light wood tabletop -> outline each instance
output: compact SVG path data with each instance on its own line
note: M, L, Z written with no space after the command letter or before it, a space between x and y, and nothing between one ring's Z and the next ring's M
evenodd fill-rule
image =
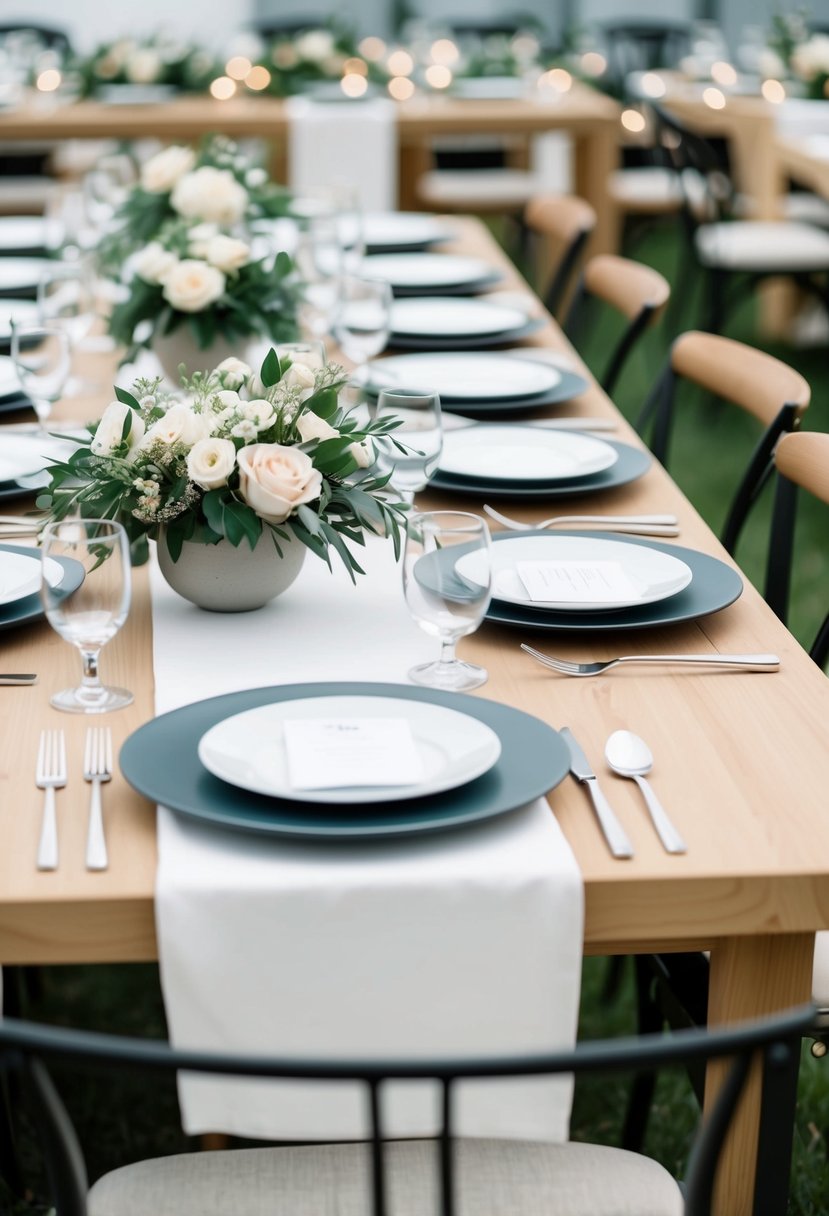
M673 628L573 637L486 625L461 644L461 656L485 665L491 676L479 694L525 709L557 727L569 724L586 751L635 847L635 860L611 859L583 790L569 777L550 797L551 806L574 850L586 884L585 951L591 954L711 949L710 1021L715 1025L785 1008L809 999L814 932L829 927L829 746L829 682L747 582L738 602L717 615ZM66 728L72 773L79 773L85 721L49 709L48 694L78 679L78 656L44 624L0 633L3 670L39 672L37 687L0 689L0 963L129 961L156 958L153 900L156 861L154 812L117 774L107 792L110 870L88 874L83 863L89 791L78 777L60 794L61 867L53 874L34 870L41 802L33 780L38 734L43 726ZM571 659L602 658L639 652L777 652L783 662L777 674L695 672L668 668L621 668L595 680L576 680L546 672L518 649L523 640ZM109 718L116 746L153 714L151 620L146 571L138 569L131 619L103 654L103 678L135 691L135 705ZM679 543L731 561L669 476L656 463L640 481L600 496L561 501L562 512L675 512L682 528ZM634 785L610 775L602 759L606 737L622 726L643 735L655 755L654 784L689 848L684 856L668 856L661 848ZM718 1211L729 1216L749 1216L759 1099L756 1083L746 1101L725 1161ZM447 250L485 257L504 271L506 287L529 290L480 224L452 218L458 238ZM63 402L56 412L63 420L93 415L111 398L114 356L88 356L83 373L102 382L96 399ZM619 440L640 442L593 381L585 395L561 408L567 413L614 420ZM548 320L530 344L562 351L570 350L556 325ZM477 500L432 494L422 495L421 506L481 509ZM505 512L529 520L551 514L548 504L504 503Z
M418 207L417 183L421 174L433 166L433 141L446 137L478 135L529 137L551 131L566 131L573 137L574 189L591 203L599 218L590 242L592 252L612 252L617 248L619 217L607 190L607 178L619 163L620 108L615 101L577 81L568 92L545 97L492 100L456 98L442 95L420 95L396 105L399 152L399 203L402 208ZM221 101L205 96L181 96L165 102L137 105L112 105L92 100L56 105L43 98L0 113L0 140L129 139L155 138L164 141L195 141L215 131L234 137L252 136L268 140L272 147L271 167L276 179L286 181L289 120L284 101L278 98L247 96Z

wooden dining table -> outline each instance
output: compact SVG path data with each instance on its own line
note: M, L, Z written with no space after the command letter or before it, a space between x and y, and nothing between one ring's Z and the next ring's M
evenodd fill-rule
M484 136L527 139L553 131L567 132L573 143L573 189L590 202L597 214L597 225L591 237L591 253L615 252L619 237L619 215L608 190L608 177L619 164L620 106L613 99L575 80L567 92L505 99L469 99L440 94L417 94L408 101L396 103L398 158L399 204L402 209L420 208L417 181L433 165L433 146L436 140ZM91 139L195 141L210 133L222 133L235 138L255 137L267 140L271 148L271 172L276 181L287 181L288 113L283 99L250 95L222 101L206 96L182 96L163 102L140 104L106 104L93 99L58 105L43 96L0 113L0 141Z
M814 933L829 926L829 745L829 682L747 581L738 600L722 612L686 624L632 632L561 634L485 625L460 644L460 655L489 669L489 682L476 693L531 712L555 727L568 725L582 744L636 849L632 861L610 856L583 789L568 777L548 798L574 852L583 876L586 902L584 952L593 955L710 950L709 1022L713 1026L770 1013L809 1000ZM38 672L36 687L0 689L0 964L43 964L152 961L157 955L154 909L156 842L154 809L116 773L105 793L110 869L92 874L83 867L89 791L81 778L85 720L50 709L49 694L79 679L79 656L44 623L0 633L2 670ZM677 543L734 563L667 473L655 462L638 482L598 495L526 505L504 499L502 510L527 521L561 511L677 514L682 532ZM102 678L135 692L135 704L107 718L117 747L153 714L152 621L147 569L135 569L132 610L127 625L102 654ZM573 679L544 670L518 648L524 641L573 660L659 652L777 652L782 664L776 673L698 671L676 667L620 668L596 679ZM644 736L655 755L654 786L689 847L686 855L665 854L633 784L610 776L602 760L605 739L620 727ZM60 869L48 874L34 868L42 805L33 774L39 733L44 726L65 728L71 781L59 795ZM720 1216L749 1216L752 1198L759 1114L759 1077L752 1078L723 1159L716 1209ZM502 286L528 294L530 290L478 221L450 218L456 236L447 250L485 258L504 275ZM115 355L85 355L83 376L99 380L100 392L85 400L64 400L54 412L61 421L97 415L112 396ZM610 419L625 443L641 442L591 376L586 393L548 412ZM531 297L544 326L524 345L574 354L560 330ZM419 507L481 510L480 499L428 492L418 497ZM722 1074L711 1067L705 1101L710 1102ZM277 663L263 664L262 683L279 680ZM290 613L290 592L279 605Z

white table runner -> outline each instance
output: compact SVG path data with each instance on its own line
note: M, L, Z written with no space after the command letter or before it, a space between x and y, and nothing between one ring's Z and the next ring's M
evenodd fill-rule
M176 1045L315 1057L420 1057L531 1053L573 1044L577 1023L582 941L582 884L575 860L544 799L521 811L458 832L348 846L280 841L213 830L160 808L156 912L162 980L171 1039ZM354 588L338 566L333 575L311 554L295 586L264 610L239 616L205 614L175 595L153 568L152 587L157 712L161 713L204 697L265 684L320 680L404 681L407 667L432 656L437 646L409 618L390 544L374 540L359 557L368 574ZM192 1134L211 1130L259 1137L333 1139L366 1135L365 1098L354 1087L222 1082L189 1077L180 1087L184 1126ZM569 1080L471 1083L459 1090L457 1128L463 1134L561 1140L567 1136L571 1090ZM394 1135L431 1135L436 1129L436 1093L409 1083L394 1087L383 1107Z
M397 142L396 107L392 101L382 98L360 101L318 101L305 97L293 97L284 102L289 123L288 160L289 187L297 194L338 185L347 185L357 191L360 207L366 211L391 211L397 206Z

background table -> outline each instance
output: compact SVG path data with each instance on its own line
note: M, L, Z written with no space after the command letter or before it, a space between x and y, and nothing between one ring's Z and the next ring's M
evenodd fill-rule
M710 1022L720 1024L787 1007L809 999L814 931L829 927L829 818L826 814L829 762L825 733L829 712L829 683L749 584L738 602L720 615L676 628L580 638L548 635L541 646L572 659L644 651L778 652L783 662L779 674L696 674L670 669L622 669L590 682L553 676L519 651L520 641L540 644L536 632L489 627L461 643L461 656L487 666L491 678L479 693L522 708L557 726L570 725L600 774L605 738L623 726L643 734L654 752L656 789L690 847L685 857L664 854L632 783L603 779L636 850L635 861L615 862L608 853L583 790L569 779L549 799L583 871L586 898L585 951L590 954L711 949ZM157 957L152 905L156 862L154 809L129 789L117 772L105 795L111 868L95 875L83 869L89 789L80 778L85 722L49 709L49 693L78 679L80 661L46 624L0 635L5 670L40 672L37 687L0 689L0 963L45 963L149 960ZM133 610L125 628L103 653L103 677L135 691L135 704L109 718L116 746L153 713L150 610L146 570L136 570ZM641 480L614 492L578 500L579 511L676 512L682 524L680 542L731 561L669 476L656 465ZM66 728L72 780L58 798L62 866L55 874L34 869L42 801L33 779L38 734L44 725ZM749 1216L760 1091L755 1077L726 1156L718 1211L729 1216ZM481 256L503 269L511 287L526 287L479 223L451 219L461 236L449 251ZM564 412L615 418L624 441L639 442L596 384ZM419 499L423 507L481 508L478 501L430 494ZM532 340L539 347L569 349L558 328L550 322ZM114 375L114 359L100 356L83 371L105 382ZM503 510L530 520L548 514L544 502L530 507L505 502ZM63 402L58 413L67 418L84 414L78 402ZM279 680L279 669L263 663L262 683ZM105 384L90 408L100 410L112 395Z

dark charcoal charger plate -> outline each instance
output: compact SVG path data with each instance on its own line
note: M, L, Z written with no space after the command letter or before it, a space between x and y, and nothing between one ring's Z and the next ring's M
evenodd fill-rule
M590 537L628 543L664 552L686 563L692 573L691 583L680 593L658 602L620 610L568 611L543 610L537 607L527 608L493 598L485 618L493 623L544 630L561 630L581 632L591 630L624 630L663 626L689 621L725 609L740 596L743 586L740 576L731 566L705 553L644 538L609 533L556 530L556 536ZM418 581L437 590L437 578L429 570L436 564L452 567L467 549L466 545L428 555L417 563ZM461 577L452 574L457 586L457 600L462 602L477 593ZM510 538L549 535L543 531L514 533L495 533L492 538L494 543L508 542ZM453 581L443 579L443 589L454 595Z
M489 274L478 279L449 284L398 285L391 283L392 293L395 298L405 298L425 296L470 296L479 294L488 290L503 281L504 275L500 272L494 271Z
M45 615L39 592L0 607L0 631L35 621ZM82 563L69 558L55 558L65 571L60 587L61 595L69 595L80 586L84 578L84 569ZM0 545L0 550L30 556L33 552L32 548L10 545Z
M142 795L179 813L226 828L297 837L360 839L449 829L516 810L553 789L569 771L569 752L557 732L535 717L488 699L403 685L343 682L288 685L247 690L198 702L153 719L130 736L120 750L120 767L127 781ZM378 696L434 703L474 717L496 731L502 743L501 757L489 771L463 787L428 797L402 800L391 803L330 806L324 803L303 803L251 793L228 784L210 774L198 758L198 743L205 732L222 720L261 705L295 699L334 695Z
M587 476L550 481L491 481L438 471L430 481L429 487L463 495L498 497L527 500L541 500L592 493L619 487L636 480L647 472L653 459L646 450L602 438L604 442L618 451L619 459L607 469Z

